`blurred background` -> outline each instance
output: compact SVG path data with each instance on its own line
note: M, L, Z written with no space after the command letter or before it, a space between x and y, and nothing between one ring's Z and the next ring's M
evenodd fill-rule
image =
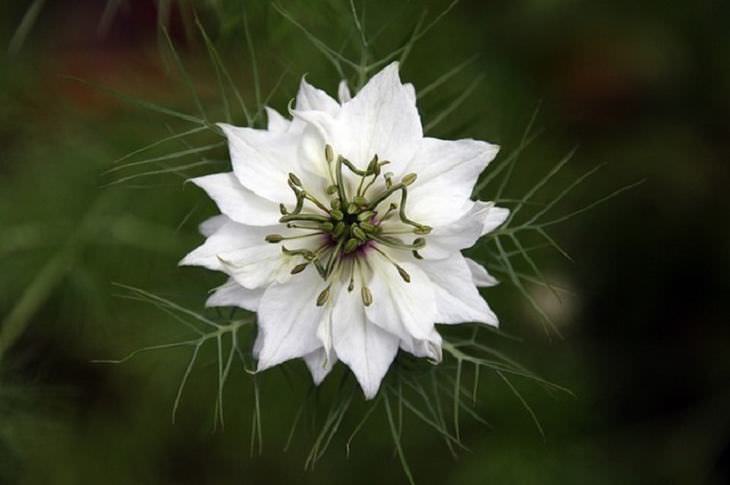
M116 161L136 149L191 128L190 123L111 96L107 88L198 117L196 103L157 25L165 24L210 121L227 117L203 37L195 24L196 13L253 112L259 99L284 112L302 74L334 94L340 75L293 20L338 51L351 52L355 33L348 0L278 2L291 20L267 2L247 2L248 42L239 1L56 0L51 2L13 0L0 3L0 467L0 484L405 483L384 416L377 412L353 441L348 459L344 444L366 407L358 401L329 450L311 472L303 466L316 435L317 419L305 417L284 452L291 425L310 385L303 364L291 363L286 375L273 371L259 377L263 453L250 442L254 396L250 377L236 368L225 389L225 429L214 425L217 357L206 349L192 373L173 425L169 414L190 353L180 349L152 352L115 367L90 361L119 358L137 348L186 338L185 329L163 312L144 303L117 298L113 281L133 285L200 312L208 290L224 281L220 274L176 266L183 255L201 241L196 225L216 210L203 194L182 181L190 175L226 169L226 150L221 145L169 161L165 155L221 142L207 131L173 140L131 160L160 157L142 168L104 174ZM471 451L452 458L440 435L406 414L402 442L417 483L627 484L730 484L730 332L727 303L730 292L730 254L727 204L730 101L730 3L691 1L461 0L415 45L403 66L402 77L422 89L465 60L473 60L418 102L433 136L485 138L504 147L497 164L515 151L534 112L541 135L522 152L503 198L518 199L575 146L577 154L534 200L544 204L588 169L607 164L556 208L556 215L569 213L637 180L645 183L551 229L573 261L548 248L533 254L548 279L562 288L560 303L541 285L524 286L558 326L563 338L545 332L539 316L509 281L484 292L511 338L489 334L489 344L575 394L550 393L528 380L514 381L544 428L544 438L515 394L498 377L483 373L478 408L491 427L465 418L461 436ZM450 1L400 2L368 0L365 29L379 58L403 44L426 11L424 26L449 7ZM243 111L231 105L233 121L245 124ZM472 256L486 261L491 253L477 249ZM463 104L449 104L465 93Z

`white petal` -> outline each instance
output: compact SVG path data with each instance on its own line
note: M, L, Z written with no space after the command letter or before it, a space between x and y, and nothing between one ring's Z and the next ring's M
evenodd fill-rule
M329 373L332 369L337 360L334 355L328 357L324 349L320 348L304 356L303 358L311 374L315 385L319 385Z
M410 275L411 282L404 281L395 267L381 255L377 253L370 253L374 255L368 258L368 263L372 269L373 275L369 284L374 303L366 308L367 318L385 330L402 338L413 337L420 339L427 338L431 333L437 312L432 284L424 272L414 264L407 262L401 264L402 268Z
M292 122L288 120L277 111L274 109L267 106L265 108L267 115L268 124L267 125L267 129L271 132L283 132L287 130Z
M183 265L202 266L215 271L224 271L234 278L242 286L252 289L275 282L285 282L293 276L289 272L299 262L297 258L283 254L280 244L272 244L265 241L266 235L274 233L288 234L285 226L250 226L228 221L212 235L200 246L187 255L179 264ZM301 245L293 246L296 241L292 241L291 249L300 249ZM311 244L316 242L303 243L299 244Z
M316 337L316 332L322 320L330 317L331 305L317 306L315 301L326 285L313 268L310 267L285 284L274 284L267 288L260 303L258 313L258 322L261 342L258 351L258 370L260 371L294 358L302 357L322 347L322 342Z
M425 272L433 283L435 299L438 311L436 319L437 323L454 324L468 322L479 322L497 326L498 319L481 296L472 281L471 274L466 262L461 254L455 253L451 258L439 260L420 260L419 265Z
M425 357L436 363L440 363L442 359L442 339L438 331L434 328L430 336L426 339L405 339L400 341L400 348L418 357Z
M338 97L341 104L348 102L352 98L351 93L348 84L346 80L341 80L338 86Z
M206 302L206 307L234 306L242 308L253 312L257 311L259 303L264 293L264 288L260 288L252 290L245 288L240 285L233 279L229 279L225 284L216 289Z
M492 202L475 201L470 203L470 210L459 219L448 225L437 227L426 237L427 245L419 252L425 259L444 259L461 250L473 246L483 234L488 221L491 226L495 222L503 223L506 209L495 207Z
M478 287L489 287L499 285L499 281L490 274L487 271L484 267L475 261L469 258L464 258L471 273L473 283Z
M496 155L500 148L485 142L468 139L449 141L432 138L424 138L420 143L419 150L406 171L416 173L418 177L413 185L409 187L409 216L421 223L437 227L454 221L464 215L469 207L467 203L470 199L475 184L479 175Z
M409 89L400 82L397 63L392 63L372 78L354 98L343 104L336 116L321 111L313 112L299 111L296 115L310 123L318 129L325 142L331 144L335 151L351 161L354 165L364 169L376 153L381 160L390 160L388 170L399 176L417 151L422 135L421 121L413 98Z
M222 212L236 222L251 225L276 225L281 216L278 205L266 199L260 197L253 192L243 187L232 172L215 174L191 179L191 182L203 189L216 203Z
M304 76L300 83L300 87L296 99L295 110L306 111L310 110L323 111L332 114L336 114L340 108L340 104L324 91L313 86L306 81Z
M332 321L333 346L338 358L344 362L354 373L367 399L371 399L376 395L382 381L397 353L399 338L368 321L359 292L349 292L344 290L339 293L338 298L333 310Z
M199 231L203 236L208 237L210 236L222 227L226 223L230 221L228 217L224 215L217 215L207 219L199 225Z
M289 131L280 133L235 126L221 123L219 125L227 137L233 170L240 183L258 195L276 203L294 204L296 198L287 183L289 172L299 172L297 158L299 135Z
M510 213L509 209L498 207L492 207L486 214L483 220L483 226L481 236L485 235L493 231L505 222L508 217Z

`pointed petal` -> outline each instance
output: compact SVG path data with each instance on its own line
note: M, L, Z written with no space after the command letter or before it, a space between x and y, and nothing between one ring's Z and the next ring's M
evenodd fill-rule
M449 141L432 138L424 138L421 142L417 153L406 171L415 173L419 176L409 190L409 216L420 222L435 227L450 223L462 217L469 208L468 202L479 175L496 155L499 149L496 145L470 139Z
M333 346L338 358L344 362L354 373L367 399L371 399L376 395L382 381L397 353L398 347L398 337L384 330L368 321L358 292L340 291L333 310L332 321Z
M493 231L505 222L508 217L510 213L509 209L494 206L485 215L483 221L483 226L481 236L483 236Z
M423 134L420 118L411 91L401 83L398 73L398 63L393 63L374 76L356 96L344 104L336 115L322 112L309 112L298 110L297 116L307 121L317 128L324 143L330 143L335 151L351 161L354 165L364 169L376 153L381 160L391 160L388 170L399 177L416 152Z
M291 204L295 203L295 197L287 183L289 173L298 171L297 155L299 134L291 132L273 132L229 125L221 123L220 126L227 138L233 171L241 184L258 195L275 203L284 203Z
M385 330L402 338L413 337L421 339L427 338L431 333L437 312L432 285L428 277L419 267L412 263L406 262L400 264L410 277L410 282L406 282L399 274L398 270L380 254L374 253L372 257L368 257L368 263L372 269L373 275L369 285L373 298L373 304L366 308L368 319Z
M223 285L216 289L206 302L206 307L236 306L253 312L257 311L259 303L264 293L264 288L260 288L252 290L243 287L231 278Z
M400 341L400 348L412 354L417 357L422 357L427 358L436 363L440 363L442 360L442 339L438 331L434 328L430 336L426 339L405 339Z
M426 247L418 252L426 259L446 259L454 253L473 246L483 234L488 221L490 227L495 227L502 223L506 217L505 213L506 209L495 207L492 202L475 201L470 203L470 209L459 219L445 226L436 227L428 237ZM494 225L497 221L499 224Z
M311 374L315 385L319 385L329 373L332 369L337 360L337 358L333 355L328 358L324 349L320 348L304 356L303 358Z
M461 254L455 253L451 258L439 260L419 260L419 265L429 277L433 284L436 303L438 311L436 319L437 323L454 324L469 322L480 322L495 326L499 324L497 317L480 295L472 280L468 265Z
M292 276L289 271L300 262L297 258L283 254L280 244L272 244L265 241L266 235L274 233L289 234L284 226L250 226L228 221L212 235L200 246L187 255L179 264L185 266L202 266L215 271L223 271L230 275L242 286L251 289L277 282L281 283L289 280ZM314 243L310 242L291 245L291 249L298 249Z
M341 104L348 102L352 98L350 90L347 81L343 79L340 82L338 86L338 97Z
M299 91L297 95L295 109L305 111L311 110L322 111L332 114L338 113L341 105L324 91L311 85L307 82L304 76L300 83Z
M224 215L217 215L207 219L199 225L199 231L203 236L208 237L210 236L222 227L226 223L230 221L228 217Z
M324 288L324 283L315 270L310 267L285 284L274 284L267 288L259 304L258 321L261 342L258 351L258 370L261 371L291 359L302 357L322 347L322 343L316 336L317 329L323 319L328 318L331 312L331 305L317 306L316 301L319 294Z
M260 197L253 192L243 187L232 172L215 174L191 179L192 183L203 189L216 203L220 210L234 221L250 225L276 225L281 216L278 205L266 199Z
M471 273L473 283L478 287L489 287L499 285L499 281L490 274L487 271L484 267L475 261L469 258L464 258Z
M267 106L265 108L267 115L268 124L267 125L267 129L271 132L282 132L287 131L291 123L292 122L288 120L277 111L274 109Z

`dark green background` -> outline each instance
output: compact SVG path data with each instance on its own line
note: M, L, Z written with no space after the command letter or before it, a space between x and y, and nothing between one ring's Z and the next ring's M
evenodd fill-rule
M465 103L432 131L436 136L481 138L501 144L506 155L515 148L536 106L542 102L537 124L546 131L521 157L507 195L517 199L570 149L579 146L573 161L537 200L546 201L575 177L602 162L608 165L566 201L557 212L578 208L621 186L644 179L644 184L561 226L553 233L575 260L573 264L551 250L536 253L547 277L575 292L559 307L544 290L532 288L557 322L565 338L549 337L516 289L507 283L484 292L508 332L521 342L494 337L491 343L547 378L573 390L575 397L548 393L529 381L515 381L546 429L543 440L523 406L499 379L484 374L480 408L493 430L466 419L461 434L472 451L453 460L439 436L411 417L406 419L403 443L418 483L518 483L533 484L638 483L721 484L730 480L730 370L728 204L728 120L730 116L730 9L726 2L598 1L463 1L415 46L401 76L421 88L464 59L478 53L476 61L420 106L428 122L479 75L484 78ZM194 228L215 209L203 194L170 175L104 189L102 172L117 158L184 125L129 105L62 76L72 75L187 112L195 110L189 92L159 55L154 2L132 1L113 18L105 35L97 34L104 1L48 1L19 53L0 55L0 321L20 310L27 329L0 361L0 483L252 483L403 483L404 479L383 414L379 412L355 440L348 460L343 445L363 406L358 402L326 456L311 473L302 470L313 436L311 423L303 423L288 452L282 452L291 421L309 383L303 365L292 364L293 390L275 370L261 377L264 453L250 458L251 379L237 371L226 387L226 430L212 431L215 388L214 354L205 354L193 374L174 426L168 416L187 357L183 351L156 352L115 368L89 363L93 359L118 357L133 349L182 337L181 327L156 309L114 297L113 281L135 285L200 311L207 290L222 281L221 275L175 266L178 260L201 240ZM223 116L214 78L201 37L185 27L192 5L198 10L249 102L255 95L237 2L184 3L183 13L174 8L168 26L212 119ZM338 80L335 71L298 30L262 2L249 2L249 18L265 93L289 70L271 104L284 111L301 75L333 92ZM403 41L426 6L432 19L448 2L368 1L368 31L386 27L374 48L382 56ZM283 5L314 33L337 48L353 31L346 2L282 1ZM0 5L0 39L6 46L30 2L14 1Z

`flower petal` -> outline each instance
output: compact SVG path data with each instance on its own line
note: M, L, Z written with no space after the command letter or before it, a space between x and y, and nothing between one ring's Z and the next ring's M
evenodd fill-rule
M216 289L206 302L207 307L233 306L242 308L253 312L257 311L259 304L264 292L264 288L260 288L252 290L243 287L231 278L227 282Z
M351 93L347 81L343 79L340 82L338 86L338 97L341 104L348 102L352 98Z
M419 265L429 277L433 285L435 298L438 311L436 318L437 323L454 324L468 322L479 322L491 325L498 325L497 317L480 295L472 280L470 270L461 253L456 253L448 259L434 260L419 260Z
M265 110L267 114L267 121L268 119L267 127L268 131L280 133L288 130L291 124L291 121L287 119L274 109L267 106L266 105Z
M389 170L399 177L416 152L423 134L420 119L411 90L401 83L398 73L398 63L395 62L386 67L369 81L354 98L344 104L336 115L319 111L311 111L297 110L296 116L307 121L317 128L325 143L332 145L336 153L340 154L363 170L376 153L381 160L390 160Z
M485 227L493 228L499 226L506 218L509 213L507 209L495 207L493 202L476 201L470 204L470 209L461 218L448 225L437 227L428 235L426 247L418 251L425 259L441 259L448 258L454 253L473 246L476 242L485 232Z
M398 351L399 338L368 321L363 303L358 292L340 291L332 314L332 328L333 346L338 358L344 362L354 373L367 399L371 399L376 395L382 381Z
M215 233L218 230L226 223L231 220L227 216L223 215L217 215L207 219L200 224L198 229L203 236L208 237Z
M294 204L296 198L287 183L289 172L299 172L297 158L299 135L293 132L273 132L243 127L238 127L221 123L219 125L227 137L233 171L241 184L261 197L276 203Z
M332 369L337 360L334 355L328 357L323 347L304 356L303 358L312 376L315 385L319 385L329 373Z
M305 77L302 78L296 100L295 110L306 111L313 110L326 112L330 114L336 114L340 108L340 104L323 90L315 87L308 83Z
M367 258L373 274L369 284L374 303L366 308L367 318L385 330L404 339L411 337L422 339L427 338L431 333L437 312L432 285L427 275L417 266L409 262L399 264L410 275L410 282L405 282L394 265L376 252L372 257Z
M426 339L404 339L400 341L400 348L412 354L417 357L424 357L429 359L434 362L439 363L442 361L442 339L438 331L434 328L430 336Z
M422 223L436 227L453 222L463 216L469 208L469 202L475 184L479 175L494 158L499 150L497 146L481 141L469 139L449 141L432 138L424 138L421 142L417 153L406 171L415 173L419 176L409 190L409 204L408 209L410 217Z
M483 225L481 235L481 237L495 230L506 221L510 213L509 209L494 206L486 213L483 219Z
M302 357L322 347L322 343L316 336L317 329L323 320L330 317L332 305L316 306L317 297L324 288L324 283L315 270L310 267L285 284L274 284L267 288L260 302L258 313L258 321L260 336L260 342L258 352L258 370L261 371L291 359Z
M237 222L250 225L276 225L281 216L278 205L266 199L260 197L240 184L233 172L215 174L191 179L191 182L204 190L215 201L221 212Z
M284 254L279 244L272 244L265 241L266 235L274 233L287 235L287 229L283 226L250 226L237 223L229 220L213 234L200 246L188 254L179 264L185 266L202 266L215 271L223 271L230 275L242 286L252 289L275 282L283 283L291 278L290 270L300 261L295 257ZM300 249L316 242L304 240L291 242L291 249Z
M489 287L499 285L499 281L490 274L487 271L482 265L469 258L464 258L471 273L473 283L478 287Z

